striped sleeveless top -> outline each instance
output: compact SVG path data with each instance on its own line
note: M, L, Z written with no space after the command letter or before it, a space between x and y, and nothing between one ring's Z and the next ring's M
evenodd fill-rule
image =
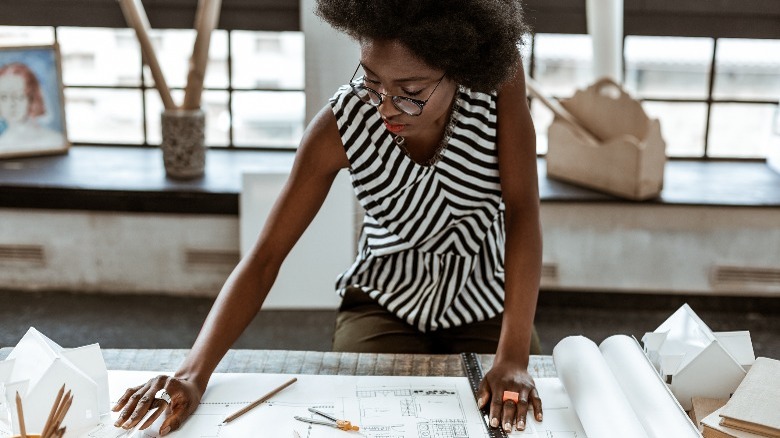
M349 285L359 288L382 306L423 333L490 319L503 311L504 285L504 209L499 177L496 137L496 96L461 88L458 93L456 118L450 139L440 160L431 166L423 166L413 161L394 143L392 134L386 129L376 108L361 101L348 86L342 86L330 100L350 166L351 181L358 200L365 210L356 259L352 266L338 277L336 287L341 296Z

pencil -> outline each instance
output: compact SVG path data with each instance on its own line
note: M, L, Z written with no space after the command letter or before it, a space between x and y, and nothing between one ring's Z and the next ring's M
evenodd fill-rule
M44 438L47 434L47 430L50 428L55 417L56 412L59 406L63 396L65 387L65 384L63 384L56 397L51 409L43 430L41 434Z
M20 429L20 433L22 438L27 438L25 423L21 398L18 391L16 391L16 399L18 418Z
M228 423L234 420L269 399L279 392L292 384L297 381L297 378L293 378L291 379L263 396L240 410L230 415L223 420L223 423Z

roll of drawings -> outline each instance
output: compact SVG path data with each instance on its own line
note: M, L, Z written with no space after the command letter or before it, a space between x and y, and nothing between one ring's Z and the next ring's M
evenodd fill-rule
M622 84L623 26L623 0L586 0L587 29L592 39L593 51L593 61L594 81L606 76L618 83Z
M679 438L696 437L700 436L697 428L686 414L673 395L663 382L635 339L622 335L614 335L603 341L599 347L600 351L611 371L617 380L643 427L648 436L652 438L675 437Z
M597 346L587 338L580 336L570 336L559 342L553 350L553 357L559 377L563 384L583 427L589 438L625 437L640 438L648 437L646 432Z

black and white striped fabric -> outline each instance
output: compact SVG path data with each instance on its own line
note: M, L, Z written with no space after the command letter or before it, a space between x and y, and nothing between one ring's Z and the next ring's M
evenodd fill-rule
M358 287L391 312L424 332L490 319L503 311L504 283L504 219L498 168L496 137L496 96L462 89L458 92L459 106L451 138L440 161L430 166L418 165L393 143L393 136L385 127L377 109L363 102L346 86L338 90L331 103L350 165L351 180L358 199L366 212L359 241L358 253L354 264L337 279L337 288L341 294L348 285Z

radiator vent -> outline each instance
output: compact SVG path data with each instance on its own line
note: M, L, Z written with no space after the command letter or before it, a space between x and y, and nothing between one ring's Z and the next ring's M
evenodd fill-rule
M185 265L187 268L198 269L207 268L230 269L236 266L240 259L239 251L217 250L187 249L185 252Z
M557 263L543 263L541 271L541 280L547 282L558 282L558 267Z
M33 267L41 267L45 266L45 255L43 246L39 245L13 245L5 244L0 246L0 265L10 265L19 266L21 265Z
M746 267L724 266L716 266L713 275L712 280L715 285L727 284L730 285L740 284L763 285L775 285L780 286L780 268L764 268Z

